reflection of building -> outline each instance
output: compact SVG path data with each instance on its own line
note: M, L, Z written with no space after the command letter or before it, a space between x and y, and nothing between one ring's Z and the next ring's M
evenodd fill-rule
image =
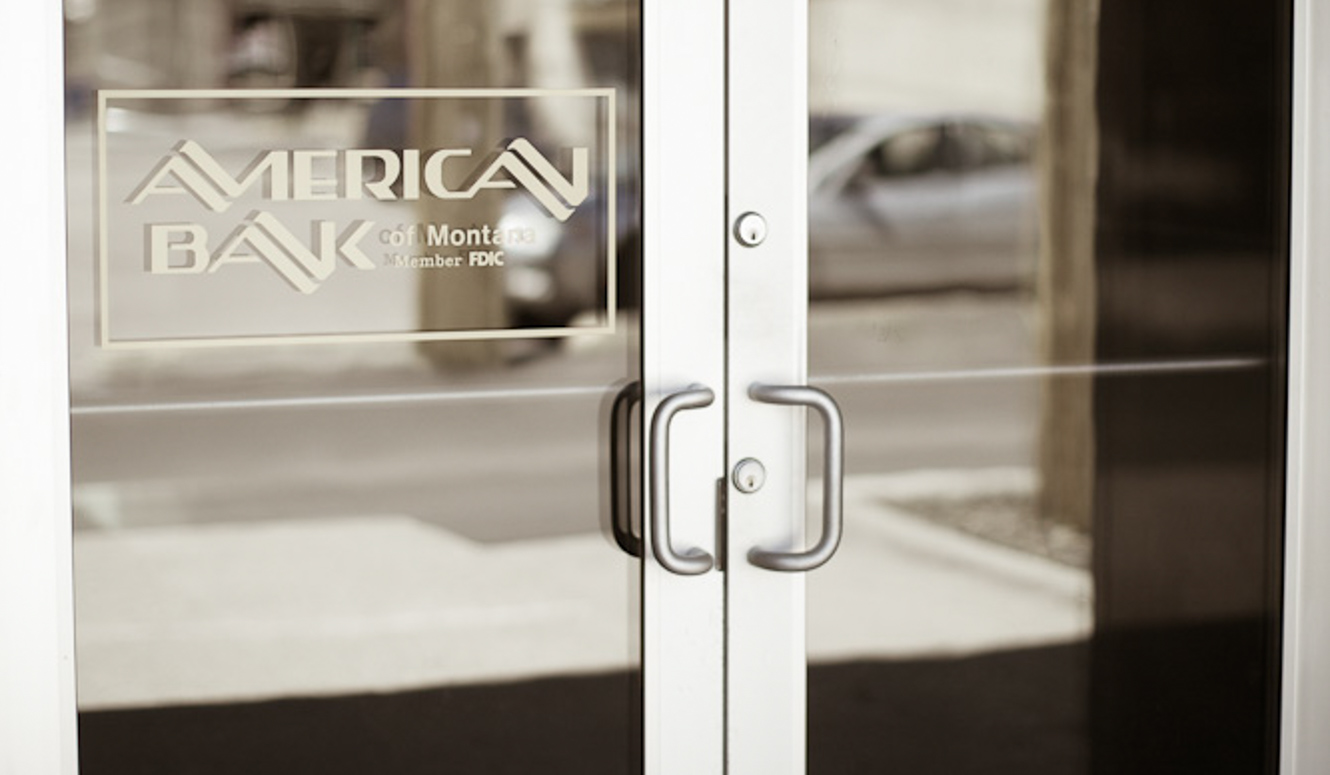
M96 3L86 3L84 12L66 15L66 46L67 78L70 83L125 88L200 88L221 84L224 71L223 53L229 36L230 14L226 3L187 4L161 0L103 0Z
M369 62L363 48L369 44L369 32L385 15L385 9L397 4L374 0L319 0L310 3L287 0L230 0L185 4L164 0L113 0L93 5L90 12L67 14L68 64L71 81L120 88L213 88L227 85L269 87L346 85Z
M929 112L963 110L994 112L1021 119L1037 119L1042 98L1038 77L1043 65L1042 19L1047 3L1042 0L1013 0L1001 3L976 3L963 0L811 0L810 5L810 108L819 113ZM817 34L818 29L835 29L835 37Z
M422 13L413 0L215 0L187 5L170 0L103 0L67 4L66 21L68 78L71 83L106 88L307 87L381 85L392 82L395 74L374 69L393 67L394 53L411 51L403 36L404 21ZM625 2L508 0L488 7L502 33L505 82L532 86L573 87L584 84L584 73L624 72L623 45L625 26L636 22L636 6Z

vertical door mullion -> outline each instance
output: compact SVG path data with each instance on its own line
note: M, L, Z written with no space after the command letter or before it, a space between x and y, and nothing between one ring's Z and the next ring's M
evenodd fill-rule
M718 541L717 480L723 475L724 203L724 5L713 0L643 0L643 343L644 415L648 423L663 398L694 385L705 385L716 394L712 405L679 413L670 428L670 460L647 460L648 466L667 466L671 543L678 553L694 547L716 556ZM644 755L647 775L719 775L724 771L723 577L717 568L694 576L675 575L652 558L649 530L643 529L647 555L643 572ZM646 523L659 518L647 505Z
M63 71L61 4L43 1L9 9L0 38L0 62L7 73L23 73L6 88L6 104L21 120L10 121L4 132L10 154L0 204L5 230L6 259L0 262L0 350L6 359L0 370L0 502L0 773L72 773L76 771L70 511L65 295Z
M727 648L729 664L727 706L729 775L795 775L803 772L805 753L804 575L759 569L747 560L752 548L792 552L803 548L805 499L805 419L803 410L754 402L747 394L751 384L802 385L806 378L806 308L807 0L730 0L728 28L728 211L731 225L746 213L756 213L766 222L766 237L757 245L743 244L731 228L728 263L728 471L744 458L757 458L766 469L766 483L755 493L742 493L728 480Z
M1330 721L1330 624L1330 568L1325 559L1330 550L1330 479L1324 473L1330 462L1330 351L1326 342L1330 329L1330 309L1324 302L1330 292L1330 234L1324 214L1330 203L1330 156L1324 145L1324 117L1330 106L1330 16L1321 4L1299 0L1294 7L1294 108L1292 167L1289 373L1288 452L1281 772L1287 775L1308 775L1330 769L1330 738L1323 733Z

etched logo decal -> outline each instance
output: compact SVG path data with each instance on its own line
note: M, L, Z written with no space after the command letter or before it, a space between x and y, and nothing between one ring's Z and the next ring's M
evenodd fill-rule
M555 220L566 222L589 196L589 149L571 148L571 174L566 176L527 139L517 137L485 163L465 165L473 155L472 149L403 150L367 149L333 150L275 150L259 153L239 175L233 175L197 141L184 140L159 161L125 201L138 206L153 197L188 196L215 214L227 212L239 198L256 193L268 201L374 200L418 200L426 196L442 200L469 200L488 190L524 189ZM147 269L155 275L212 273L232 263L265 262L300 293L313 293L335 270L338 260L361 271L376 268L359 243L375 229L373 221L357 220L342 228L335 221L317 220L311 224L309 241L303 240L269 211L256 210L214 247L206 227L200 223L155 223L146 225ZM371 178L365 174L371 160L380 164L382 172ZM468 173L462 186L449 186L459 170Z

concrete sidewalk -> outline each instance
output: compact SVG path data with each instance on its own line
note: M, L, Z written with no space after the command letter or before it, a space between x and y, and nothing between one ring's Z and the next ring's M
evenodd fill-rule
M80 706L85 710L375 692L617 670L635 664L635 564L598 534L479 544L403 515L369 515L357 518L81 532L76 542ZM835 561L809 577L810 659L816 661L958 655L1080 639L1090 632L1091 584L1088 572L927 521L890 503L928 493L963 498L1030 487L1030 473L1009 469L901 473L846 481L846 539Z

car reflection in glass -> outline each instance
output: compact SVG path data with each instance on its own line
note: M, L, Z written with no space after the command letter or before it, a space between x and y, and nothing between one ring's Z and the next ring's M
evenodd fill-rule
M814 146L809 163L810 294L814 298L888 295L954 289L1008 290L1028 287L1032 282L1037 236L1033 127L1015 122L983 117L885 115L855 120L842 118L814 119L811 135ZM823 123L845 127L827 139Z
M1036 135L1032 124L981 116L880 115L871 117L817 116L810 124L809 195L810 295L814 300L957 290L1020 290L1032 287L1037 245L1036 186L1033 156ZM581 310L595 309L605 298L603 250L589 229L570 228L545 218L535 242L513 252L507 274L509 306L517 318L529 325L562 325ZM618 267L620 282L635 275L638 247L636 224L623 217L619 226ZM523 196L510 198L504 218L531 224L536 206ZM621 180L619 212L631 213L630 189Z
M547 216L530 196L510 196L505 202L499 228L526 228L534 237L530 242L508 246L505 251L505 293L510 316L515 325L527 327L561 327L569 324L579 313L606 309L607 247L604 221L599 218L573 218L563 223ZM622 177L617 183L616 226L616 306L631 306L637 294L629 289L638 259L635 190ZM579 206L579 211L602 213L606 211L604 196L594 194Z

